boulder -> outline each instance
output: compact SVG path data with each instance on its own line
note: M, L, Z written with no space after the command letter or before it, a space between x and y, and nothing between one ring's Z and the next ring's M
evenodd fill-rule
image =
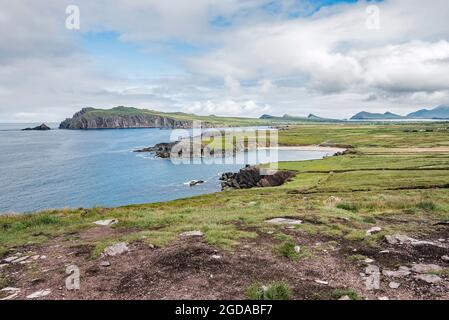
M443 268L437 265L433 264L425 264L420 263L420 264L413 264L411 270L417 273L423 273L438 272L443 270Z
M99 220L94 222L94 224L98 225L99 226L110 226L118 223L119 221L116 219L109 219L105 220Z
M366 231L366 235L370 236L371 235L379 232L382 231L382 228L378 227L374 227L370 228L370 229Z
M129 251L129 249L126 243L124 242L120 242L106 248L103 252L102 256L116 256L124 253Z
M436 275L426 274L419 274L413 277L415 278L415 279L423 281L430 284L436 284L442 281L442 278Z
M50 289L46 289L44 290L40 290L33 293L27 296L26 298L30 299L34 299L44 297L50 294L51 292L51 290Z
M190 231L184 232L179 235L182 237L202 237L204 235L201 231L195 230L197 231Z
M298 219L288 218L273 218L275 219L267 220L266 222L271 224L280 225L299 225L303 223L303 221Z

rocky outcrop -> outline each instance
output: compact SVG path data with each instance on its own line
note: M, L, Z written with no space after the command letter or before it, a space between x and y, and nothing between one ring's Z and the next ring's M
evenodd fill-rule
M268 175L262 175L259 168L255 167L248 166L240 170L238 173L227 172L229 173L223 173L220 179L222 181L221 184L222 190L229 189L245 189L257 187L270 187L279 186L290 180L296 173L289 171L276 171L275 173Z
M52 129L45 124L42 124L33 128L26 128L21 130L24 131L30 131L34 130L39 131L45 131L50 130Z
M149 153L154 153L157 157L164 158L170 158L171 151L174 146L180 142L171 142L169 143L161 143L157 144L154 146L133 151L135 152L140 153L151 152Z
M182 120L176 119L172 117L150 113L150 112L143 110L135 112L139 109L133 109L132 112L127 109L129 108L119 107L108 110L100 110L92 108L84 108L80 111L74 114L74 116L63 121L58 128L63 129L101 129L124 128L192 128L192 121Z

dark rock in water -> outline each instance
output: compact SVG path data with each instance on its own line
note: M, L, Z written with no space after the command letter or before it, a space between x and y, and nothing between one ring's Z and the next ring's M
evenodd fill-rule
M200 180L193 180L189 182L189 186L191 187L199 184L202 184L206 181Z
M259 168L255 167L247 166L239 171L238 173L226 172L228 173L223 173L220 179L222 181L221 184L222 190L227 189L245 189L257 187L268 187L279 186L286 182L293 177L296 173L289 171L277 171L270 175L262 175Z
M34 130L39 131L43 131L50 130L52 129L45 124L40 124L42 125L32 128L26 128L21 130L24 131L32 131Z
M171 151L174 146L180 142L171 142L169 143L161 143L154 145L156 146L136 150L133 152L142 153L147 152L154 153L157 157L164 158L170 158Z

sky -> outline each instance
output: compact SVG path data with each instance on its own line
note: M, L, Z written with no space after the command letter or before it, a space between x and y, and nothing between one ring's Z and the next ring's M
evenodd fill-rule
M179 111L207 115L257 117L263 114L306 116L311 113L323 117L348 118L360 111L407 113L420 109L449 104L449 2L445 0L395 0L373 1L339 0L110 0L49 0L31 1L4 1L0 7L0 122L59 122L84 107L110 108L121 105L171 112ZM79 7L80 29L67 28L66 7L72 5Z

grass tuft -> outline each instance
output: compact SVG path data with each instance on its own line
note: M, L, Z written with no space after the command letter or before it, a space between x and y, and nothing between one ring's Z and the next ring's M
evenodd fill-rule
M252 284L247 290L246 295L249 300L289 300L291 296L291 291L287 283L283 282L273 282L267 286L263 286L257 283Z

